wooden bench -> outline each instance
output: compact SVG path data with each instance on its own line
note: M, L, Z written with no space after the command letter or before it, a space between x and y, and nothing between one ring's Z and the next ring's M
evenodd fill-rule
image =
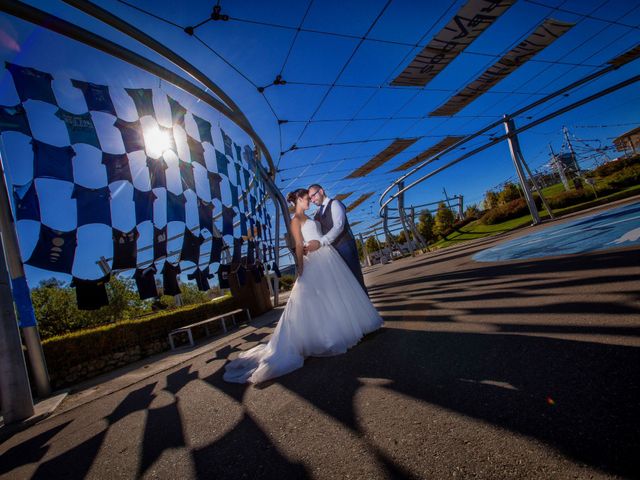
M245 312L247 321L251 321L250 313L248 309L237 309L202 321L181 327L170 332L168 336L169 342L172 350L176 349L175 348L173 336L180 333L187 333L190 346L194 346L194 342L192 332L192 328L200 326L204 326L207 337L209 336L208 324L220 320L222 325L223 330L226 334L227 328L225 318L231 317L233 324L236 326L235 315L240 313Z

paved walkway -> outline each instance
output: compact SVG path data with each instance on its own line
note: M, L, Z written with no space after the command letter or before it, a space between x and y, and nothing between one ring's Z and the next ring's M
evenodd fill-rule
M267 338L273 327L257 325L226 339L162 358L119 375L71 395L56 415L0 443L0 478L470 478L639 478L640 358L640 246L631 246L587 253L520 260L478 263L472 257L480 251L547 228L543 225L368 269L366 279L373 301L385 318L386 326L340 357L307 359L304 368L261 387L225 384L221 377L227 359Z

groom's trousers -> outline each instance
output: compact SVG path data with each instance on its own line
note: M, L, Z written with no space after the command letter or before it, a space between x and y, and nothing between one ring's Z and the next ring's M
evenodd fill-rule
M341 241L337 242L333 246L338 252L361 285L364 291L367 292L361 268L356 243L352 236L345 236Z

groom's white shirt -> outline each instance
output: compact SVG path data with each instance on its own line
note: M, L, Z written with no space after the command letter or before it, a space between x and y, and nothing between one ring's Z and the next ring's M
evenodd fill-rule
M346 219L346 212L340 201L333 201L331 208L331 214L333 222L333 227L321 238L320 243L324 246L331 245L340 234L343 231ZM325 212L323 211L331 200L329 197L325 197L320 209L321 214Z

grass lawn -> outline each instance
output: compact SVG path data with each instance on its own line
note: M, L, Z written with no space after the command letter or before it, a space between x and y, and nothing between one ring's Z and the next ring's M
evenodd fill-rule
M453 232L446 237L429 246L434 249L445 248L466 241L490 236L509 231L532 224L532 218L530 214L525 216L509 220L498 224L490 225L485 225L478 222L480 221L474 221ZM640 185L636 185L606 196L583 203L559 209L552 210L556 218L595 206L605 204L617 200L640 194ZM543 189L543 194L552 195L554 193L548 193L547 190L556 188L559 184L560 188L556 193L563 191L562 183ZM545 209L540 212L540 218L548 218L548 214Z

